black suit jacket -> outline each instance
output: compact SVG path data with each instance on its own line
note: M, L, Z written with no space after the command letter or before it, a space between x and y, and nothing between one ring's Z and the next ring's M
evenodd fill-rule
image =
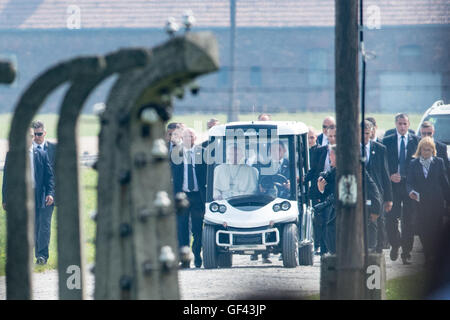
M45 201L46 196L50 195L54 197L55 192L54 185L54 176L52 168L47 153L43 150L33 149L34 159L33 157L34 167L35 189L35 208L46 208ZM8 184L13 182L8 181L8 166L14 164L8 164L8 153L5 162L5 168L3 177L2 188L2 202L5 203L7 202L8 192Z
M376 184L381 194L384 201L393 201L392 188L388 166L386 147L379 143L371 141L370 144L370 152L369 161L366 168L371 177Z
M448 159L447 146L447 145L439 141L435 140L434 140L436 147L437 154L436 156L441 158L443 159L445 172L447 173L447 177L450 181L450 164Z
M407 190L408 194L414 190L420 194L419 206L423 214L444 214L444 201L450 202L450 188L448 179L444 172L444 161L440 158L434 157L430 165L430 168L428 172L427 178L425 178L422 165L418 159L414 159L410 164L407 177Z
M55 160L56 148L56 144L48 141L46 141L44 145L44 151L46 151L49 158L49 160L54 171L55 169Z
M196 161L194 170L196 177L199 190L203 203L207 202L206 201L206 163L203 157L204 149L201 145L195 146L195 157ZM173 180L174 193L183 192L184 173L183 150L182 146L175 146L173 152L177 152L181 160L181 163L175 163L172 161L170 161Z
M365 199L370 200L370 204L365 203L367 208L366 213L369 214L381 214L383 201L383 196L378 187L376 183L367 170L364 171L365 187Z
M309 196L310 200L317 200L323 198L322 194L318 191L317 186L317 180L320 174L320 173L324 171L325 163L326 158L328 150L328 146L321 146L323 147L318 147L313 151L311 151L311 161L310 163L311 167L305 177L305 182L311 182L311 187L309 191Z

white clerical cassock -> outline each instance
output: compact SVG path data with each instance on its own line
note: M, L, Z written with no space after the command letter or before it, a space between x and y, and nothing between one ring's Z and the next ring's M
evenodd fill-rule
M213 197L215 200L226 199L236 196L254 194L257 192L258 182L258 173L257 169L245 164L234 165L232 164L221 164L214 169L214 184Z

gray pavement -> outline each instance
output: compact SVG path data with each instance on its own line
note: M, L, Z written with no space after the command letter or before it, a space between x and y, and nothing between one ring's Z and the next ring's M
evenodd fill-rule
M320 257L316 256L313 266L303 266L290 269L283 268L282 262L278 260L278 255L271 256L272 264L262 264L261 258L257 261L250 261L250 256L233 256L233 268L209 270L202 269L179 270L179 282L181 299L188 300L195 300L199 299L214 300L252 299L265 298L273 299L280 298L297 298L319 294L320 284ZM423 255L418 237L416 237L412 253L412 265L403 265L400 258L393 263L389 257L389 251L385 249L387 280L416 273L423 267ZM55 270L33 274L33 297L37 300L50 300L57 299L57 274ZM92 299L94 284L94 276L89 272L86 280L88 296ZM5 299L5 277L0 277L0 299Z

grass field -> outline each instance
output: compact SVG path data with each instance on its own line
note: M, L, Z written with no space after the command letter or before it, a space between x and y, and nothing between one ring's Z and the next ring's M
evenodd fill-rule
M169 121L183 122L189 127L193 127L197 132L206 131L206 121L213 117L219 119L221 123L226 123L226 113L221 114L200 114L176 115ZM300 112L298 113L281 113L272 115L274 120L284 120L301 121L308 125L316 128L316 130L321 130L322 119L331 114L323 112L319 113L307 112ZM79 122L79 132L80 136L96 136L100 128L97 117L92 115L82 115ZM40 119L46 124L46 128L49 138L56 138L56 133L58 116L54 114L44 114L36 116L36 119ZM380 132L394 127L394 114L382 113L384 114L369 114L366 116L372 116L376 119ZM10 126L11 114L4 114L0 116L0 139L8 137ZM410 114L411 129L416 130L422 116L421 114ZM243 114L239 116L240 121L245 121L256 120L258 114Z

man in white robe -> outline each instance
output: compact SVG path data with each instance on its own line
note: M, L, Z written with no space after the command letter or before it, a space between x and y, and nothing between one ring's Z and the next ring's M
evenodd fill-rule
M242 150L235 145L227 147L227 163L217 166L214 171L214 185L213 196L214 200L228 199L229 198L242 195L249 195L257 193L258 187L258 173L257 169L246 164L245 163Z

